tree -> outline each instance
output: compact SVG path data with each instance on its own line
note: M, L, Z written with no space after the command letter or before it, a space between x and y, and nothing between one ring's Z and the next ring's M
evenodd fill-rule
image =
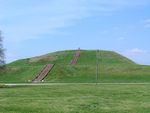
M5 56L4 51L5 51L3 47L3 41L2 32L0 30L0 69L2 69L4 67L5 63Z

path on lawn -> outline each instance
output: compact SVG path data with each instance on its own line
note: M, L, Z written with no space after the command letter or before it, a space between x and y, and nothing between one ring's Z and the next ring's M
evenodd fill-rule
M58 85L150 85L150 83L2 83L2 85L11 86L43 86Z

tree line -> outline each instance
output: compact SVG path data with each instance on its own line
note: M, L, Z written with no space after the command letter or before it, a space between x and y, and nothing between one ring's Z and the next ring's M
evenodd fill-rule
M3 38L1 30L0 32L0 69L2 69L5 65L5 56L4 52L5 50L3 46Z

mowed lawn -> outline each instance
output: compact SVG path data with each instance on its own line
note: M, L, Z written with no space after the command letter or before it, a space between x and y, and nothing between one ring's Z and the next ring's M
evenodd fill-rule
M0 113L150 113L150 84L132 84L134 85L128 84L97 84L99 85L91 84L68 84L64 85L58 84L60 85L38 86L17 86L5 88L0 88Z

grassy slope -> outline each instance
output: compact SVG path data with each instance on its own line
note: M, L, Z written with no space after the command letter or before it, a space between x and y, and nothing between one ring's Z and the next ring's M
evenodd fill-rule
M62 52L57 52L38 57L27 59L19 60L10 64L8 64L6 69L2 72L0 72L0 82L27 82L28 80L32 80L45 64L51 63L56 64L52 71L51 71L47 77L46 76L45 82L95 82L96 66L96 51L81 51L81 56L76 66L72 67L68 64L70 63L75 51L60 51ZM98 82L149 82L150 80L150 66L144 66L138 65L124 57L123 57L116 53L109 51L100 51L98 54L99 69Z
M45 86L23 87L1 88L0 89L0 113L149 113L150 111L150 85L93 85L83 85L75 84L73 85L61 85Z

